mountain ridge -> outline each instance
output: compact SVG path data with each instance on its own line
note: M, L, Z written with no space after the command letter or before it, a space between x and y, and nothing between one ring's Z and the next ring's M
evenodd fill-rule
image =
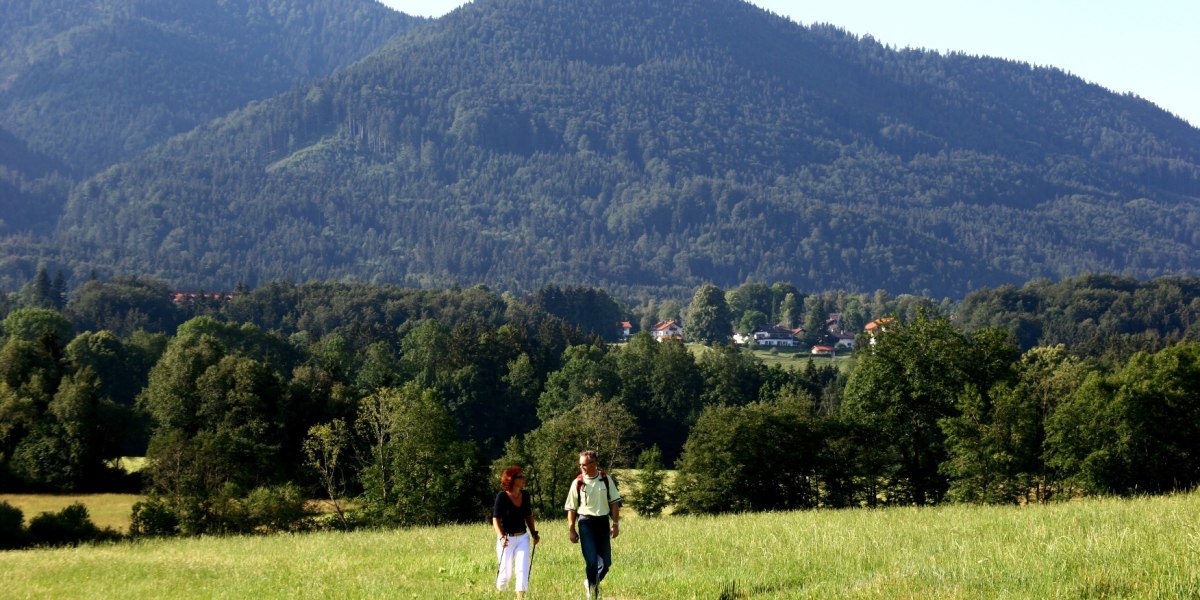
M593 284L620 290L683 289L705 282L787 281L813 290L834 287L959 294L976 287L1100 270L1145 276L1197 272L1195 224L1200 223L1200 132L1144 100L1114 94L1059 71L995 59L892 49L828 26L804 27L736 0L683 2L476 0L323 80L229 114L78 187L56 235L71 260L92 268L105 264L211 287L276 279L344 278L423 286L480 283L527 289L548 282Z
M35 150L68 164L77 175L88 175L126 159L174 134L181 133L254 100L264 99L293 85L331 73L378 47L387 39L422 21L364 0L320 0L303 4L281 0L199 0L183 3L161 3L144 0L100 0L84 3L73 0L40 0L36 3L9 1L0 5L0 122Z

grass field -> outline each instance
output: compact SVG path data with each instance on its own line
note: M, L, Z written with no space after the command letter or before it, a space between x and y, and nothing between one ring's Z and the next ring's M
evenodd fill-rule
M771 348L754 347L749 349L752 355L768 367L776 365L789 369L801 369L805 368L809 359L813 360L815 365L819 367L832 364L845 372L852 368L855 360L851 354L847 353L832 357L821 356L813 357L807 349L795 348ZM710 349L702 344L689 343L687 348L697 357Z
M1108 499L1029 507L945 507L760 514L705 518L628 519L614 547L614 571L604 587L608 599L826 598L965 599L988 598L1197 598L1200 588L1200 493L1130 500ZM392 531L146 541L78 548L0 553L4 598L466 598L502 598L492 587L495 561L490 527L481 525ZM581 562L577 547L568 543L561 517L541 521L543 543L535 558L530 598L565 599L581 597Z
M788 369L802 369L806 367L808 360L812 359L816 367L822 367L829 364L833 364L843 371L847 371L853 366L854 358L848 353L834 357L818 356L813 358L807 349L794 349L778 348L774 353L769 349L756 348L752 350L755 357L768 367L778 365Z
M127 494L54 495L38 494L0 494L0 501L7 502L23 512L26 527L31 519L44 512L58 512L67 506L76 502L82 502L88 509L92 522L101 528L111 528L123 533L128 531L132 506L143 498L139 495Z

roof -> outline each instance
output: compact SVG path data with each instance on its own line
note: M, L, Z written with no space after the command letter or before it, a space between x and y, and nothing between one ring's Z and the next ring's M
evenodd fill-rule
M872 321L865 326L865 331L872 331L878 327L881 327L890 323L896 319L889 317L885 317Z
M791 337L795 335L795 332L791 329L776 325L767 325L757 329L755 333L763 332L767 333L773 337Z
M653 326L652 331L664 331L673 327L682 327L674 320L667 321L661 322Z

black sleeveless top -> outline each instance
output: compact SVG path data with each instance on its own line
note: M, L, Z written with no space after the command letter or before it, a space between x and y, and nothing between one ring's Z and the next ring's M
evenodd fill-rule
M525 490L521 490L522 501L521 506L515 506L506 492L500 491L496 497L493 510L493 517L500 518L501 526L506 534L513 535L526 532L526 517L532 514L530 504L529 493Z

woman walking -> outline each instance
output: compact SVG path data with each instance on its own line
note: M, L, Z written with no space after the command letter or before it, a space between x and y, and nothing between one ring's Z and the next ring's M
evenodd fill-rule
M496 582L497 590L504 591L515 577L516 599L523 600L528 589L529 578L533 548L540 540L535 526L530 504L529 494L524 490L526 479L523 469L514 465L506 469L501 476L501 490L496 497L493 510L493 525L498 536L496 548L499 564L499 569Z

